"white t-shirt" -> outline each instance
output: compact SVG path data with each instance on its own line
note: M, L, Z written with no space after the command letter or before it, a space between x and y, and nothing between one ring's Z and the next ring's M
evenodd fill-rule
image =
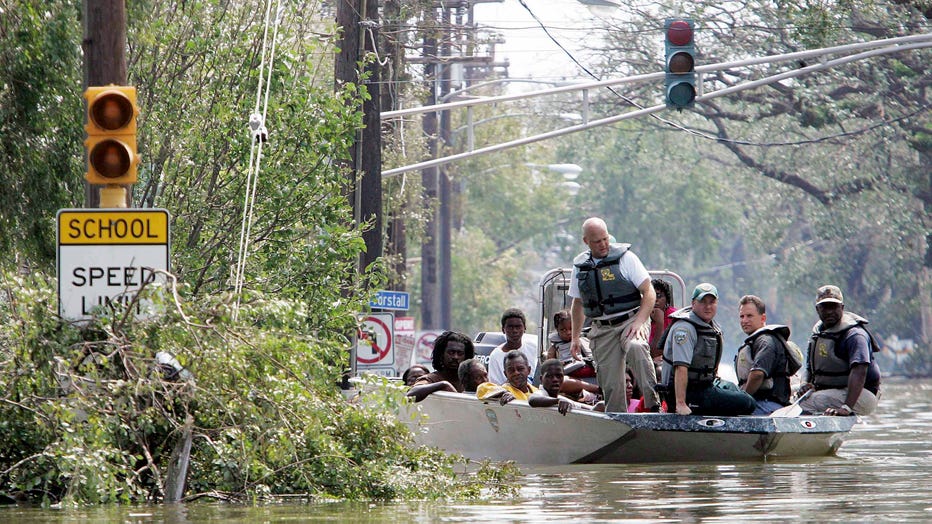
M623 255L619 261L619 273L638 288L645 280L650 281L650 275L643 264L634 252L628 251ZM578 269L574 264L568 294L572 298L582 299L578 284ZM615 315L607 315L597 318L601 319L606 319L625 312L620 312ZM597 262L602 259L592 259Z
M504 358L508 352L503 350L504 343L495 348L489 355L488 364L488 381L498 385L504 384L507 380L504 371ZM538 357L536 349L527 344L522 343L521 347L517 349L522 352L527 358L530 367L529 382L533 382L538 361Z

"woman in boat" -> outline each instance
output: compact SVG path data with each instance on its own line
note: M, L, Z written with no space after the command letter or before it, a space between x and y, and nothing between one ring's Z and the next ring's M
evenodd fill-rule
M425 365L415 364L407 369L402 375L402 380L405 385L412 386L421 377L431 372Z
M658 278L650 281L655 291L656 297L655 303L650 316L650 332L649 339L651 356L658 368L662 362L663 347L659 347L659 341L662 334L673 322L673 319L669 316L677 310L674 306L672 287L670 283Z

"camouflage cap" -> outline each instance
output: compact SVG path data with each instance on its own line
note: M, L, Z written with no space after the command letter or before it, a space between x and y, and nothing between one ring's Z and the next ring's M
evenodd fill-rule
M823 303L832 302L840 304L843 304L843 296L839 287L832 285L826 285L819 288L817 294L816 305Z

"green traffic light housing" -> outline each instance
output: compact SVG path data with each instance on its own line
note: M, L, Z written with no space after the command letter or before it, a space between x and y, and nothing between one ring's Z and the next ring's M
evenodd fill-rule
M665 48L665 102L668 108L682 109L692 107L696 96L694 24L691 19L670 18L664 22Z

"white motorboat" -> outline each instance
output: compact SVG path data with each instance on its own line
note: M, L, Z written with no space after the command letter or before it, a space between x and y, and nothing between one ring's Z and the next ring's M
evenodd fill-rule
M766 461L782 458L820 457L834 454L856 422L856 417L803 416L793 417L713 417L642 413L601 413L578 409L562 415L554 408L532 408L525 402L515 400L503 406L496 401L480 401L474 395L439 392L416 404L405 404L400 417L413 432L417 443L432 446L476 460L512 461L527 465L556 465L578 463L713 462Z

